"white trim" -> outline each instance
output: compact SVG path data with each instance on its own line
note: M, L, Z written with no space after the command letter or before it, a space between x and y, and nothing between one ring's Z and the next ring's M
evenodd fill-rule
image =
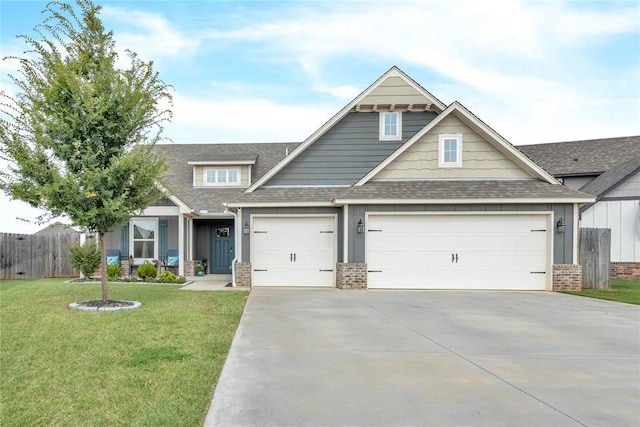
M389 77L400 77L409 85L423 96L429 100L436 111L444 111L446 106L440 101L415 82L397 67L395 65L342 109L332 117L297 147L293 151L259 179L250 187L245 192L250 193L268 181L288 164L296 158L321 136L345 116L358 104Z
M438 134L438 166L441 168L461 168L463 160L463 134ZM445 148L444 146L445 140L456 140L456 162L449 162L445 161Z
M587 203L592 199L586 198L582 199L574 198L560 198L556 199L550 198L466 198L462 199L335 199L334 202L337 205L350 204L378 204L383 205L398 204L402 205L409 204L525 204L544 203L548 204L563 203Z
M185 246L184 235L185 237L184 228L184 223L185 219L184 215L178 215L178 257L179 261L178 266L178 276L184 276L185 251Z
M335 205L332 201L320 202L297 202L260 202L238 203L231 202L227 204L231 208L248 208L271 207L334 207Z
M225 167L203 167L203 187L241 187L242 178L241 173L241 168ZM225 171L227 182L217 182L218 172L220 171ZM230 171L236 171L237 181L229 182ZM215 181L212 182L208 181L208 171L213 171L214 175Z
M265 185L260 188L266 189L264 188L348 188L352 186L348 184L341 184L339 185L335 184L325 185L320 184L316 185Z
M456 216L487 216L491 215L496 216L522 216L543 215L547 217L547 228L546 232L547 238L547 252L545 286L545 291L552 291L553 287L553 242L555 230L554 215L554 211L466 211L462 212L458 211L417 212L402 212L392 211L388 212L380 211L374 212L365 212L365 232L368 228L369 216L420 216L424 217L431 216L443 216L447 217ZM364 251L365 259L365 263L369 261L367 260L368 250L368 242L365 234L365 246Z
M402 111L379 111L379 141L402 141ZM396 116L396 133L392 135L386 135L385 133L386 127L385 118L387 114L391 114Z
M343 207L343 262L348 264L348 250L349 238L348 240L349 232L349 207L346 203Z
M180 214L180 208L177 206L149 206L143 210L141 216L175 216Z
M451 113L456 113L457 117L466 122L467 125L471 125L489 141L493 141L497 149L501 151L526 170L538 178L555 185L561 185L555 178L527 157L492 129L477 118L463 106L456 101L450 105L432 121L423 128L359 181L354 186L362 186L370 180L415 143L423 136L434 128Z
M159 255L159 218L157 217L135 216L137 217L131 217L129 221L129 254L133 256L136 263L148 261L150 262L155 259L157 260ZM135 233L134 222L137 220L153 221L155 225L154 226L154 237L153 242L154 248L154 256L150 258L139 258L135 257L134 248ZM142 239L145 240L150 240L148 239Z
M579 247L578 249L579 229L580 228L579 221L579 204L574 202L573 207L573 264L579 264L578 257L578 253Z
M187 162L188 165L209 166L220 166L253 165L256 163L256 160L239 160L235 161L231 160L232 161L191 161Z

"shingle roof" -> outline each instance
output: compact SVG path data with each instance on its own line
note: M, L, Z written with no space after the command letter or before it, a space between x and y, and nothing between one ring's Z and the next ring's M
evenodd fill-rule
M257 203L282 203L289 202L326 204L345 193L348 187L261 187L250 193L245 194L233 202L244 206Z
M459 180L435 180L431 181L410 181L370 182L360 187L352 187L341 198L352 200L373 200L377 199L400 200L423 199L423 200L490 199L580 199L592 198L591 196L564 186L551 184L540 180L479 180L475 181Z
M551 143L519 146L517 148L545 169L554 176L585 175L598 175L624 162L640 156L640 136L610 138Z
M167 177L167 186L169 191L194 210L207 210L211 212L224 212L223 203L235 200L243 195L245 188L193 188L193 168L187 162L192 161L213 161L246 160L257 159L255 164L252 168L252 182L263 175L284 157L287 151L291 152L299 143L237 143L235 144L156 144L154 150L164 155L169 166Z
M607 192L614 187L621 181L634 174L640 171L640 156L631 159L610 169L588 183L581 188L580 191L599 197Z

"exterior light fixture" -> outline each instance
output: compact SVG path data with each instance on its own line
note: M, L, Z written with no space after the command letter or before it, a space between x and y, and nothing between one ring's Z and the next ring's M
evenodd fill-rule
M557 229L558 233L564 233L566 228L564 217L560 217L556 224Z
M245 221L245 223L243 227L243 233L244 235L248 235L250 232L250 227L248 223L248 222Z
M364 224L363 224L361 219L360 219L357 224L357 228L356 226L357 233L363 233L364 231Z

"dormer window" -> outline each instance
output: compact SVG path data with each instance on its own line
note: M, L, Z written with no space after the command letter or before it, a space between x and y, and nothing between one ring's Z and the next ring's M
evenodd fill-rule
M401 112L379 112L380 122L380 131L379 140L384 141L398 141L402 140L402 121Z
M204 185L211 186L235 186L240 185L240 170L237 168L204 168Z
M453 168L462 166L462 134L441 134L439 137L439 167L449 167Z

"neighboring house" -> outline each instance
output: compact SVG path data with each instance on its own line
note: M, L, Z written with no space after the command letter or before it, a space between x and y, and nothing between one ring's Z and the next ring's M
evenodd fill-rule
M640 136L600 139L520 146L518 148L566 185L596 197L596 202L583 205L580 209L581 218L580 223L581 227L611 228L611 251L612 271L615 276L626 277L640 277Z
M266 286L318 286L348 288L478 289L552 290L560 286L564 275L576 278L578 213L580 204L595 202L595 198L562 185L457 101L447 106L394 66L301 144L248 144L156 145L171 164L171 196L110 235L111 248L120 248L122 259L133 253L138 259L162 258L169 249L179 249L181 272L192 274L194 264L207 257L209 273L228 272L233 262L237 285Z
M81 233L75 229L70 225L59 222L55 222L38 231L33 234L39 236L47 235L68 234L74 237L79 240Z

